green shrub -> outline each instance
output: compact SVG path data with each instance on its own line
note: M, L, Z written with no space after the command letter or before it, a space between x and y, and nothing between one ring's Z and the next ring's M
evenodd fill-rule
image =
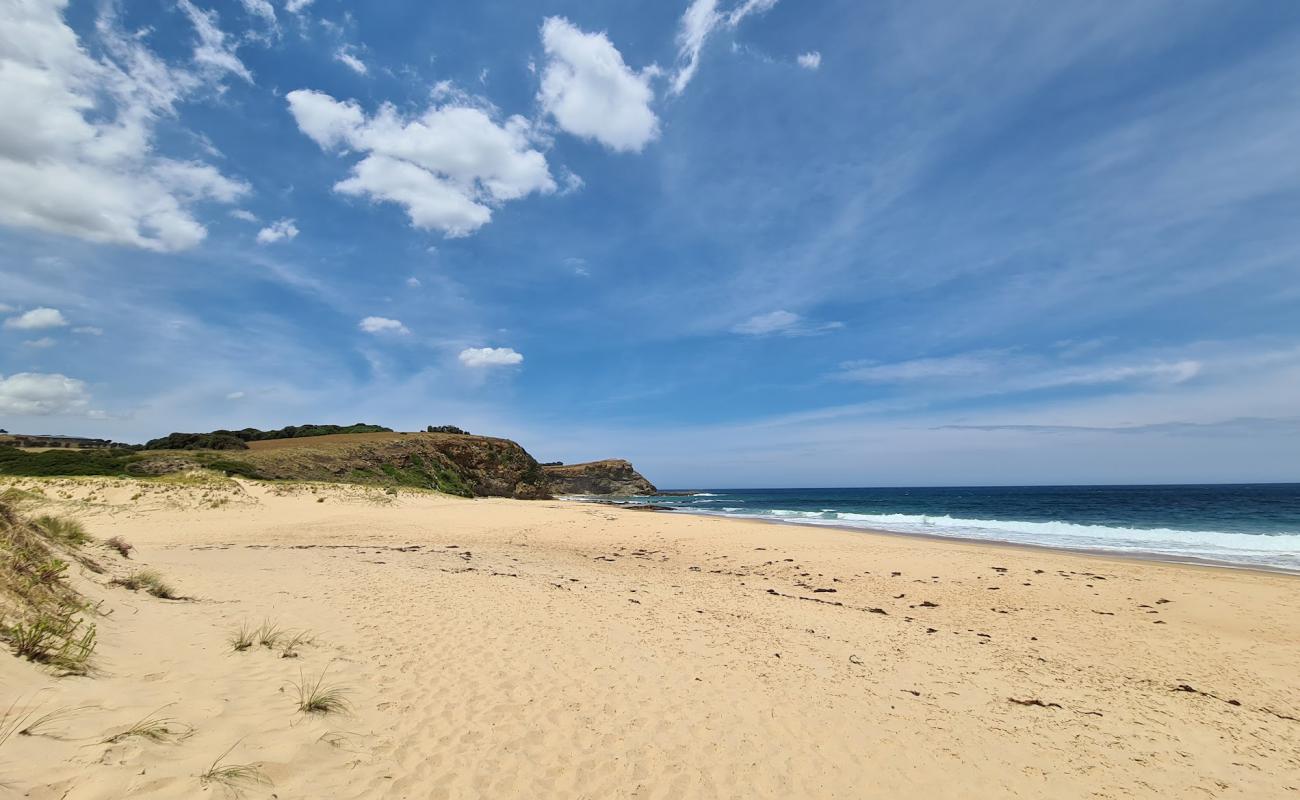
M216 460L205 463L206 467L213 470L225 472L227 476L237 476L252 479L266 479L253 465L242 462L227 460Z
M0 474L33 477L58 476L127 476L127 466L140 458L134 451L122 448L104 449L60 449L41 452L27 452L14 447L0 446Z
M246 442L277 439L310 437L339 434L384 432L392 432L391 428L370 424L359 423L348 426L310 424L265 431L254 428L247 428L239 430L218 430L206 433L173 433L146 443L145 448L151 450L193 450L197 449L226 450L248 449Z

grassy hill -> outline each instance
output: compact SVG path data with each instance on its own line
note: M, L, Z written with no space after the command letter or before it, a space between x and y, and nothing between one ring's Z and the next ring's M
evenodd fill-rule
M101 475L148 478L204 468L250 479L343 482L385 486L426 488L464 497L491 496L537 499L557 494L652 494L655 488L625 461L611 460L585 464L542 466L517 443L501 438L441 432L402 433L376 432L300 435L292 438L237 440L238 449L63 449L35 452L0 446L0 475L31 476L82 476ZM155 442L171 443L182 440L166 437Z
M197 467L217 469L245 477L267 479L332 481L427 488L462 496L500 496L532 499L550 496L546 476L535 460L516 442L499 438L451 434L386 432L324 435L301 438L249 441L247 450L203 451L145 451L130 467L129 474L156 475Z

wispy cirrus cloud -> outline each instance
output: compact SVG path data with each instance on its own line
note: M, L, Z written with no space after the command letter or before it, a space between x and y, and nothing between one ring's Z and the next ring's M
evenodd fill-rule
M933 426L933 430L975 431L986 432L1016 432L1053 434L1084 433L1206 435L1267 435L1272 434L1295 435L1300 434L1300 417L1241 417L1208 422L1172 421L1142 424L1101 426L1097 425L996 424L952 424Z
M694 0L681 17L677 37L678 52L677 68L671 79L671 90L675 95L683 92L697 72L702 52L709 39L720 29L735 29L746 17L766 12L775 6L779 0L741 0L725 8L720 7L719 0Z
M833 378L864 384L942 386L949 396L982 396L1061 388L1153 383L1178 384L1191 380L1202 372L1205 364L1193 358L1170 359L1134 357L1081 364L1064 362L1048 357L1010 350L973 352L942 357L927 357L894 362L852 361L843 363Z
M831 332L844 328L843 323L837 321L819 322L809 320L798 314L781 309L770 312L755 315L735 325L730 329L734 333L751 336L812 336Z

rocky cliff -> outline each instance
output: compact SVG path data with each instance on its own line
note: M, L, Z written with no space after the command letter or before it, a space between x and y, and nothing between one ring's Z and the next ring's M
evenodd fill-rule
M542 468L549 483L552 493L559 495L638 495L655 494L656 487L635 470L630 462L619 458L576 464L548 466Z

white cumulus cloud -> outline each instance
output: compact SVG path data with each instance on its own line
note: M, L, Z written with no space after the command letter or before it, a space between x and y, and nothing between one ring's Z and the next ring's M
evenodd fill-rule
M482 368L517 365L523 362L523 355L508 347L498 348L485 347L481 348L466 348L460 352L458 358L464 366L472 368Z
M315 0L286 0L285 7L288 12L296 14L300 13L307 7L312 4Z
M361 320L358 327L364 332L374 334L382 334L389 333L405 335L410 333L409 329L399 320L376 316L370 316Z
M18 373L5 377L0 374L0 414L40 416L62 414L81 414L86 412L91 397L84 382L59 374L31 373Z
M816 70L820 67L822 58L820 52L816 51L811 51L806 53L800 54L797 58L797 63L802 67L809 70Z
M70 324L60 310L46 307L40 307L28 311L18 316L6 319L4 323L5 328L21 330L39 330L66 326Z
M495 206L535 193L550 194L557 189L543 153L533 147L531 124L521 116L513 116L498 124L491 110L453 92L447 103L433 105L420 115L408 118L388 103L368 117L354 101L342 102L323 92L296 89L287 95L289 107L301 131L327 150L364 154L349 177L334 185L335 192L401 205L415 227L440 231L449 237L468 236L488 222Z
M256 236L256 241L260 244L269 244L284 240L293 240L299 233L294 220L285 218L274 222L270 225L261 229Z
M654 94L649 82L659 71L652 67L637 73L626 65L621 54L605 34L584 32L562 17L549 17L543 23L541 35L546 57L538 98L542 109L554 119L561 129L577 136L599 142L612 150L638 152L659 135L659 121L650 107Z
M158 121L174 116L177 103L205 85L200 76L162 61L145 46L142 37L121 32L111 4L105 6L94 28L94 45L81 41L62 16L66 0L29 0L0 3L0 126L0 224L68 235L94 242L119 244L159 251L175 251L194 246L204 238L207 229L194 217L193 206L203 201L230 202L249 191L249 187L200 162L171 160L156 153L153 138Z

